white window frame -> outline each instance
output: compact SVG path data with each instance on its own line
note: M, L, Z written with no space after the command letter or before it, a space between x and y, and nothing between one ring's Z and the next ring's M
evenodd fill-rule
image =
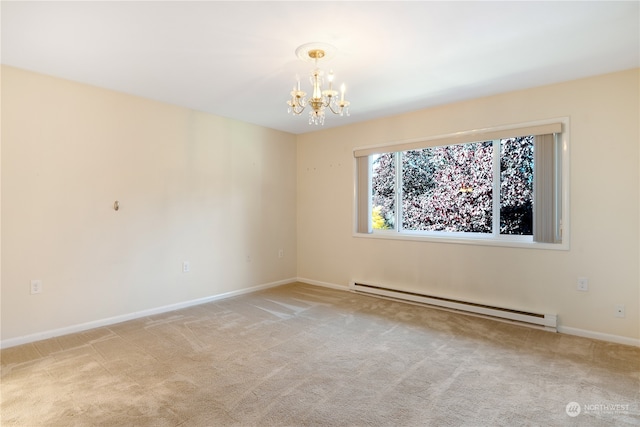
M424 148L435 146L452 145L460 142L446 143L447 139L458 140L462 136L468 135L471 140L474 135L478 135L478 141L484 140L481 135L488 132L499 131L556 123L562 123L562 133L557 134L556 146L558 151L556 170L557 203L556 208L556 233L560 241L559 243L548 243L534 242L532 236L504 235L499 233L499 227L493 226L493 233L481 233L399 230L401 214L401 192L397 191L400 184L396 179L396 230L376 230L371 233L357 232L357 173L356 160L354 160L354 178L353 217L354 223L353 236L358 238L371 239L385 239L430 242L474 245L511 247L556 250L569 250L570 242L570 122L568 117L564 117L519 124L496 127L417 139L399 141L371 146L356 147L353 151L383 147L387 152L391 152L395 146L424 142ZM493 221L499 221L499 216L495 215L495 211L500 209L500 204L493 203L494 212ZM494 164L500 161L500 153L494 147ZM499 186L496 191L496 182L494 178L494 200L499 197ZM400 156L396 156L396 170L399 170L399 161ZM371 198L369 194L369 218L371 210ZM438 141L437 145L430 144L430 141ZM371 166L371 160L369 155L369 166Z

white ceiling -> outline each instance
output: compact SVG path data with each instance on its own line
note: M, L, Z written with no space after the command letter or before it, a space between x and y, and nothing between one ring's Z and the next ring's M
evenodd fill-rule
M222 1L60 2L1 1L1 59L4 64L153 99L293 133L312 132L320 128L308 124L306 112L296 117L287 114L286 101L296 75L307 76L313 65L294 56L297 46L310 42L323 42L336 46L337 53L323 68L334 70L337 83L347 82L347 99L351 101L351 117L327 116L324 128L381 117L462 100L622 70L640 66L640 2L326 2Z

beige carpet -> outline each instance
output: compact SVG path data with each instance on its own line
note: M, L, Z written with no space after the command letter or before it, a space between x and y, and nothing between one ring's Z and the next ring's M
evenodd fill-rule
M531 329L427 308L303 284L292 284L196 307L3 350L1 354L1 426L401 426L640 425L640 349ZM571 418L565 409L570 402L578 402L581 413Z

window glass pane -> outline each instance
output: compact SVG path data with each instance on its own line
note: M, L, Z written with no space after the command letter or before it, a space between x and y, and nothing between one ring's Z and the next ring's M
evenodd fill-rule
M490 141L406 151L402 153L402 228L409 230L492 233L492 159L493 145Z
M520 137L500 140L501 159L500 174L500 233L510 235L532 235L533 223L533 184L534 180L533 169L533 136Z
M373 155L372 164L372 225L373 229L394 229L395 225L395 202L396 176L395 157L394 153L385 153L378 155Z

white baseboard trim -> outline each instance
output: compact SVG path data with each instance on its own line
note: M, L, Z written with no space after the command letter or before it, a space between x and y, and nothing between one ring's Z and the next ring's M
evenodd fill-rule
M640 339L631 338L622 336L615 335L592 331L569 327L562 326L558 326L557 329L559 333L561 333L605 341L614 343L640 347Z
M563 326L557 326L557 332L560 333L605 341L614 343L640 347L640 339L638 339L621 336L603 333ZM349 286L343 286L325 282L318 281L310 279L298 277L297 281L308 284L330 288L341 290L349 291Z
M111 325L144 317L160 314L232 297L255 292L273 287L296 282L297 278L291 278L250 287L238 290L182 302L112 317L41 332L8 339L0 341L0 348L3 349L47 339Z
M111 325L152 315L160 314L206 303L251 293L278 286L297 282L344 291L349 291L348 285L339 285L300 277L296 277L254 286L238 290L178 303L93 321L9 339L0 341L0 350L20 345L97 328ZM564 326L558 326L557 331L561 333L631 346L640 347L640 339L626 337Z
M317 286L325 287L340 290L348 291L349 289L348 285L344 285L344 286L331 283L314 280L300 277L298 277L297 280L299 282Z

